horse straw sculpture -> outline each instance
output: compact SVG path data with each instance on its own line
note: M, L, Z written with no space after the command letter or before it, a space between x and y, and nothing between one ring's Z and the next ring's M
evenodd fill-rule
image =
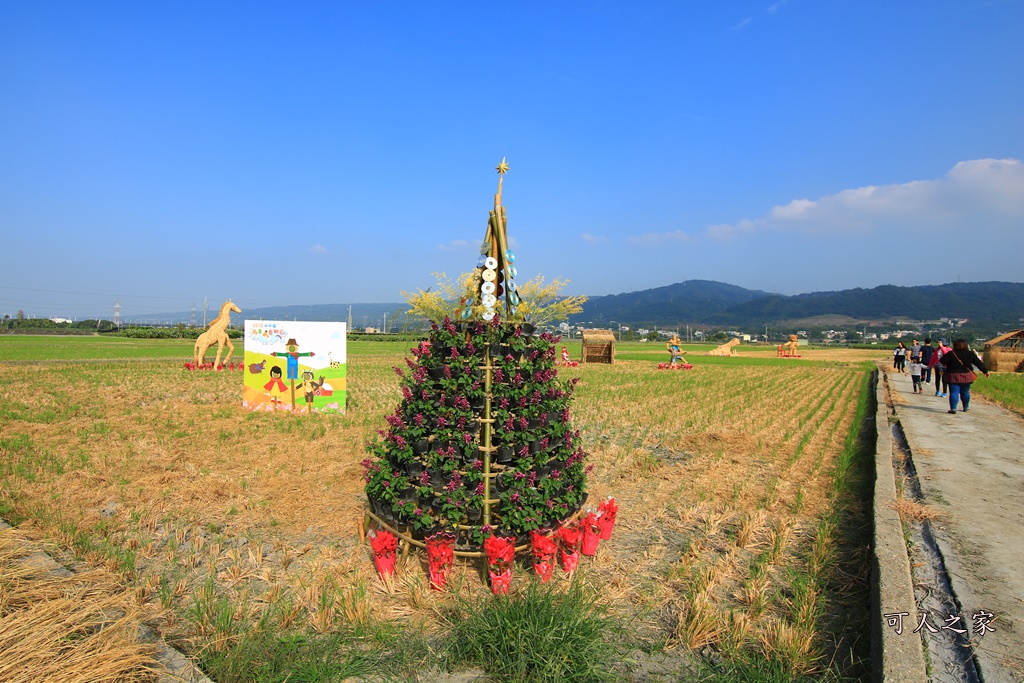
M223 363L227 363L231 356L234 348L226 332L228 326L230 322L230 312L242 313L242 311L229 299L221 306L219 314L209 325L207 330L197 338L194 349L194 360L196 368L202 368L204 361L205 353L215 342L218 346L216 360L214 364L215 369L221 366L221 356L225 343L228 348L228 354Z

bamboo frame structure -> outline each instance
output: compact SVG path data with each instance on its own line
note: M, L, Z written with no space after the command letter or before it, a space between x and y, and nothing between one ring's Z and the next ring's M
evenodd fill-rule
M494 208L490 210L476 271L456 312L456 324L467 322L478 325L489 324L497 315L505 327L515 316L519 300L515 284L516 269L514 265L515 255L508 249L507 216L502 200L503 177L509 168L504 158L497 168L499 179L497 191L494 197ZM495 521L495 511L500 508L502 499L494 496L494 481L507 467L498 463L495 457L498 449L495 443L495 381L496 359L492 354L492 344L488 343L477 357L482 357L483 406L481 411L474 419L480 423L476 446L482 466L483 487L480 523L462 524L455 528L463 532L490 525ZM411 546L425 547L425 543L415 538L408 525L388 521L372 511L368 511L364 520L372 520ZM560 523L574 519L582 512L587 495L580 483L580 503L573 509L566 509L566 517L558 519ZM483 552L474 550L454 550L457 557L483 557ZM528 543L516 547L517 552L529 548ZM489 337L495 336L492 331L485 334ZM462 474L467 474L461 469L455 469ZM523 361L517 359L517 366Z

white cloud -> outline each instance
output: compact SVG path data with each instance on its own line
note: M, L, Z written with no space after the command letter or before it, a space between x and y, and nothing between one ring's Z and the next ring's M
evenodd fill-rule
M816 202L805 199L792 200L788 205L774 207L771 212L772 217L782 219L790 219L797 220L806 214L816 206Z
M322 245L317 244L312 246L307 249L308 252L313 253L320 254L327 253L327 248Z
M756 228L753 222L745 219L733 224L719 224L708 227L707 231L707 235L713 239L720 241L726 241L734 239L743 234L753 232Z
M600 244L609 242L609 238L605 236L592 235L588 232L583 232L580 236L584 241L590 244Z
M469 248L470 244L467 240L455 239L446 244L437 245L437 249L443 251L460 251Z
M980 231L995 233L1014 228L1024 216L1024 164L1015 159L982 159L959 162L941 178L896 184L848 189L813 200L797 199L771 209L762 217L742 220L734 224L710 226L705 233L712 239L732 239L741 234L762 230L794 231L809 234L871 234L893 229L921 228L945 231L969 230L975 239Z
M694 239L692 235L682 230L662 233L647 233L637 236L628 236L625 241L632 244L649 245L662 244L668 242L672 242L681 243L690 242Z

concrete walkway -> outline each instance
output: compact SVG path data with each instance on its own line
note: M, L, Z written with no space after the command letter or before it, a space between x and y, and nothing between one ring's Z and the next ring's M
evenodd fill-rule
M969 411L950 414L948 399L934 396L934 387L926 385L923 394L913 394L910 376L887 371L887 383L898 424L893 442L905 440L906 462L903 497L924 504L925 512L939 515L918 525L919 540L911 539L911 560L917 611L912 623L903 623L903 637L923 637L929 657L928 680L941 681L979 680L988 683L1021 683L1024 679L1024 418L973 395ZM962 670L936 654L945 638L962 654ZM883 613L916 612L903 604L879 605ZM927 621L916 636L912 633L923 617Z

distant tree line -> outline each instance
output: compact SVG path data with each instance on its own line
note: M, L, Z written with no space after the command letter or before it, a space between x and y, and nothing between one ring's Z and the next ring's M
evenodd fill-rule
M134 327L121 328L110 335L137 339L195 339L204 332L205 328L188 327L180 323L172 327ZM242 337L244 332L240 329L229 328L225 331L230 339L238 339Z
M82 335L94 334L98 332L109 332L115 330L113 322L108 320L89 319L85 320L65 323L58 323L46 318L28 318L20 310L14 318L6 314L0 322L0 333L13 334L49 334Z

